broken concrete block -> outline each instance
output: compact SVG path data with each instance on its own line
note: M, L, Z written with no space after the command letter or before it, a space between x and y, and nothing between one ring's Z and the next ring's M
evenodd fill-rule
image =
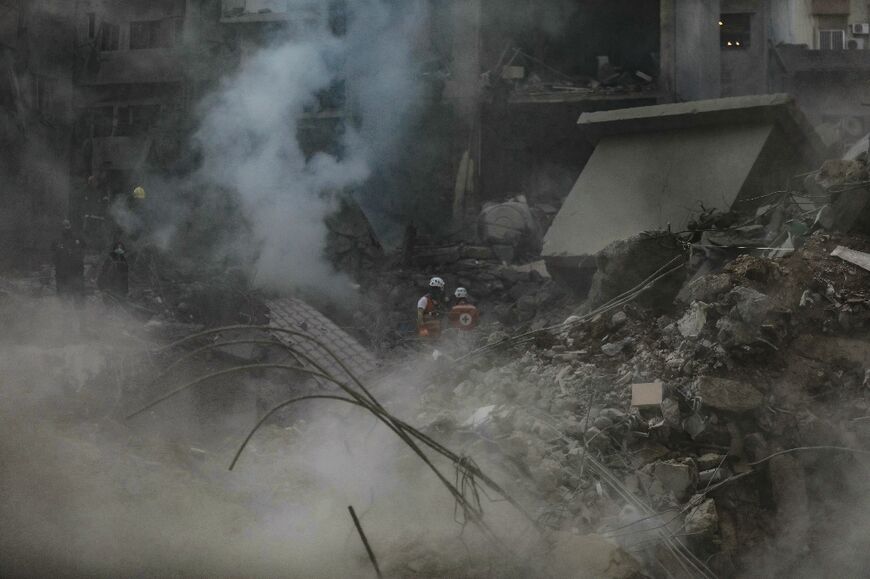
M700 471L704 471L717 468L724 463L725 455L714 453L706 453L695 460Z
M754 328L739 320L734 320L728 317L723 317L718 320L716 326L718 331L717 336L717 340L723 345L727 347L741 346L755 342L758 335L757 328Z
M631 388L632 394L631 407L640 408L658 406L662 403L664 387L662 382L658 381L651 383L644 383L632 384Z
M610 324L610 328L617 329L626 323L628 318L624 311L618 311L611 317Z
M724 411L739 413L749 411L760 407L764 402L764 395L751 385L728 379L709 376L700 376L695 381L694 385L698 396L704 405Z
M685 533L688 535L700 535L708 538L716 535L718 528L718 515L715 504L714 499L706 499L688 513L685 519Z
M773 306L770 298L766 295L753 289L741 286L739 286L730 291L727 297L735 302L735 309L741 320L752 326L760 326L764 321Z
M709 307L706 303L696 301L692 303L690 307L683 317L677 323L677 328L682 336L688 338L697 338L703 331L707 321L707 311Z
M601 346L601 351L605 354L612 357L617 355L622 352L623 346L623 342L615 342L611 343L606 343Z
M683 423L683 428L693 440L702 434L707 429L707 422L701 415L696 412L688 417Z
M699 488L703 489L709 486L722 482L731 476L731 469L723 465L722 467L699 471L699 481L698 479Z
M689 301L696 301L709 302L714 301L721 295L731 290L732 284L730 277L726 274L709 274L692 280L686 288Z
M554 532L555 544L547 559L550 563L550 571L553 576L568 579L638 579L643 576L638 562L618 545L598 535L576 535L565 532Z
M663 419L664 418L665 422L670 428L681 429L681 417L679 404L674 398L665 398L660 405Z
M653 474L655 478L662 486L667 491L671 492L680 500L687 498L694 489L697 482L697 468L693 460L689 458L683 458L657 462L653 466Z
M481 407L474 411L470 417L462 424L462 427L469 428L477 428L485 424L491 420L493 412L497 406L493 405L489 405L487 406Z
M870 254L854 250L841 246L837 246L830 255L837 257L852 264L860 267L870 272Z
M671 261L681 255L678 244L669 243L662 237L668 234L657 232L636 235L631 238L614 242L607 246L598 253L595 260L597 269L593 276L589 294L590 303L594 308L637 286L658 270L662 265ZM642 306L655 308L670 305L683 283L683 276L675 274L661 279L655 284L650 286L637 300Z

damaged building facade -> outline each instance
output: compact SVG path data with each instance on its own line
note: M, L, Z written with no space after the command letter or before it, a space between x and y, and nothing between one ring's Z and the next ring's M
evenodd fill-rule
M691 2L664 0L662 4L662 82L665 96L675 102L710 98L775 93L790 93L830 144L854 142L869 131L866 106L869 77L866 50L870 49L870 10L866 2L847 0L723 0Z
M0 7L0 154L0 196L3 209L0 213L0 246L6 250L2 259L5 265L31 265L40 259L51 236L55 234L60 222L67 214L72 136L73 62L74 46L73 31L69 24L72 12L70 3L56 0L9 0Z
M127 575L654 578L865 576L870 564L863 528L870 511L870 159L861 113L867 7L851 2L748 0L217 0L0 0L0 236L3 260L33 254L28 269L0 268L0 496L0 576ZM369 124L396 134L382 144ZM67 215L74 224L49 246Z
M108 203L142 185L148 191L148 175L180 175L196 167L189 141L196 122L195 108L228 71L235 70L244 59L279 36L318 28L340 30L343 13L337 2L256 2L164 0L146 3L90 0L78 0L75 12L77 43L76 74L76 147L73 174L80 187L73 204L83 229L99 228L105 220ZM302 142L313 149L325 146L326 137L343 114L344 99L340 87L322 98L319 109L305 115Z
M421 229L441 233L460 230L476 219L483 204L523 196L551 220L592 153L593 146L574 126L582 113L714 98L785 92L791 94L829 142L853 142L866 132L864 98L869 71L864 65L865 23L870 20L865 2L733 0L612 2L597 0L539 3L516 0L508 8L492 0L431 4L426 29L418 41L419 133L425 137L408 138L359 195L368 216L391 215L392 228L375 223L383 242L394 247L401 239L400 222L414 221ZM341 35L353 13L345 2L321 0L164 0L146 3L103 0L56 3L68 16L65 58L50 58L52 73L39 73L45 78L63 76L65 100L67 136L49 140L67 150L59 213L64 213L69 195L70 215L78 227L100 226L111 198L131 192L154 166L161 173L182 173L195 163L187 147L196 105L227 72L278 34L319 28ZM353 121L353 85L341 82L323 94L318 107L302 119L303 143L310 151L331 150L344 122ZM21 10L4 14L5 53L21 62L23 51L13 48L28 36ZM36 12L37 3L25 3Z

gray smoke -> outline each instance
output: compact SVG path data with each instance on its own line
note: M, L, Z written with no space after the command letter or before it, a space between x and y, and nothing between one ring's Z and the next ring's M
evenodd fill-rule
M427 15L424 2L415 0L398 4L374 0L353 1L347 34L339 37L324 28L291 33L244 59L239 69L221 81L218 90L204 98L197 108L198 123L191 144L201 155L201 165L191 177L175 182L162 175L150 176L149 198L159 196L158 208L145 218L148 239L162 249L188 251L183 240L191 226L202 231L217 214L236 211L244 225L211 234L206 261L227 259L246 265L257 286L276 291L301 290L329 291L334 297L346 297L347 279L336 272L324 257L326 230L324 219L335 207L339 196L358 188L396 148L420 101L414 48ZM343 81L348 91L334 145L313 153L300 136L312 123L308 114L318 110L320 96ZM142 227L141 217L117 205L114 216L129 231ZM200 192L195 203L178 194L180 189Z

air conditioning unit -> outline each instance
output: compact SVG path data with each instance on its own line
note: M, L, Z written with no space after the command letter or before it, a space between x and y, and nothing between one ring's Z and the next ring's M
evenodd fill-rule
M870 23L854 23L850 25L850 30L852 35L870 35Z

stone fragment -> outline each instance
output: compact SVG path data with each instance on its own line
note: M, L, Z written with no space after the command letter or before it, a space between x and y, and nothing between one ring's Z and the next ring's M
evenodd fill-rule
M725 480L731 475L731 469L723 465L718 468L714 468L700 471L698 484L701 489L707 488L708 486L716 484Z
M688 535L699 535L708 538L714 537L718 530L718 515L715 504L714 499L706 499L688 513L685 519L685 533Z
M616 329L624 325L627 321L627 316L624 311L619 311L614 314L611 318L610 324L611 328Z
M689 458L682 458L663 461L658 462L654 464L653 471L654 477L662 486L665 490L671 492L680 500L687 498L694 489L697 482L697 469L693 460Z
M710 376L700 376L695 381L695 389L703 404L710 407L725 411L740 413L749 411L760 407L764 402L764 395L754 387L738 381Z
M729 292L728 297L736 302L735 307L737 313L742 321L753 326L760 326L765 320L772 307L772 302L768 296L753 289L741 286L738 286Z
M662 417L664 418L666 424L670 427L678 430L682 428L681 423L682 423L680 410L679 408L679 404L674 398L667 398L662 401L661 406Z
M725 293L731 289L732 285L730 278L727 274L709 274L697 278L691 281L685 288L685 294L688 302L696 301L709 302L715 301L717 297Z
M491 420L493 412L496 408L495 405L490 405L481 407L474 411L470 417L462 424L463 427L468 428L478 428Z
M697 338L703 331L707 321L707 311L709 307L706 303L696 301L692 303L690 307L681 319L677 323L678 330L683 337L688 338Z
M704 471L717 468L721 464L724 462L725 455L714 453L706 453L695 460L699 470Z
M699 436L706 430L707 424L704 418L699 414L696 411L683 421L683 428L689 435L692 439L696 439Z
M616 342L612 343L607 343L601 346L601 351L607 355L612 357L618 355L622 351L623 347L622 342Z

